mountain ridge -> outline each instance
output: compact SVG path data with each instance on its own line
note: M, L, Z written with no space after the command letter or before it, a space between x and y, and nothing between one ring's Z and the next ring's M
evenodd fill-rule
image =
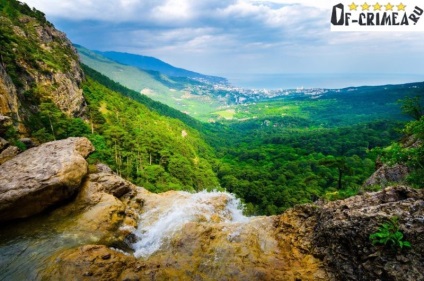
M154 57L135 54L125 52L107 51L100 51L94 50L94 52L114 61L127 65L133 66L143 70L157 71L166 75L173 77L186 77L199 80L203 82L222 84L228 85L228 81L226 78L215 76L202 74L200 73L174 66L159 59Z

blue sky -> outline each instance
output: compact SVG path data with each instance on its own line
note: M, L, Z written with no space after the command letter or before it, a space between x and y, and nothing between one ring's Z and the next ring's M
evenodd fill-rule
M62 0L23 0L28 4L44 12L49 20L58 28L65 32L72 41L91 49L121 51L157 57L176 66L204 73L227 76L232 74L255 73L380 73L424 74L424 34L416 32L330 32L330 15L332 5L330 1L294 0L255 1L247 0Z

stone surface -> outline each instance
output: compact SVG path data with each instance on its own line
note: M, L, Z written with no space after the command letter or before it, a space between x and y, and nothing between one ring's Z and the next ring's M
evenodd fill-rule
M313 229L316 222L316 207L305 207L278 217L259 217L241 222L233 222L227 221L229 215L225 210L229 200L227 196L218 194L214 197L201 196L197 198L205 209L201 209L198 215L171 234L159 249L150 256L137 259L132 255L123 255L104 246L84 246L61 252L51 258L52 262L43 275L59 280L67 276L72 276L70 280L107 280L112 277L116 280L332 280L331 272L327 272L322 262L310 254ZM136 189L137 197L143 200L142 208L139 213L149 214L149 219L139 221L143 225L157 222L165 224L169 222L163 216L173 210L174 205L190 201L191 194L172 191L161 194L152 194L142 189ZM93 185L91 190L83 188L82 193L91 194L96 189ZM99 187L98 175L90 175ZM127 201L126 206L130 206L129 202L135 202L134 198ZM219 214L211 215L207 213L211 210ZM184 213L198 206L190 206ZM103 187L100 189L109 190ZM158 208L161 212L157 213Z
M402 183L409 174L408 167L400 164L396 164L391 167L385 164L383 164L364 184L364 186L379 185L383 187L386 187L391 184L398 183Z
M58 209L51 214L52 219L60 221L69 218L73 218L70 223L66 223L62 226L63 230L72 233L72 235L83 236L90 232L92 242L102 243L110 245L118 245L123 248L128 248L125 243L131 229L137 225L138 214L141 212L142 204L139 204L143 201L137 192L137 187L114 174L102 172L96 172L88 175L82 185L80 191L75 199L67 205L62 208Z
M87 245L79 248L65 251L55 257L54 263L60 264L60 266L54 266L47 269L42 276L45 280L65 280L64 277L69 281L90 280L108 281L113 280L119 281L142 280L153 280L148 277L142 279L137 276L142 274L145 266L142 262L137 260L133 257L125 255L119 252L102 245Z
M1 152L9 146L9 142L4 139L0 137L0 152Z
M0 153L0 165L1 165L7 161L13 158L18 155L20 151L18 147L14 146L9 146Z
M81 184L78 194L59 207L48 211L41 215L21 221L10 222L3 228L4 224L0 222L0 251L7 260L0 261L0 265L7 266L6 270L0 272L0 279L15 280L39 280L28 276L40 276L39 273L51 270L55 271L47 274L40 280L82 280L81 278L90 278L90 268L83 272L76 268L72 275L56 277L62 273L62 268L57 267L57 261L53 258L51 266L47 266L47 260L53 253L62 253L65 249L82 245L102 244L126 250L130 250L128 243L133 236L131 232L136 226L143 204L143 199L140 195L145 194L143 190L124 180L115 174L97 171L90 169L91 173L85 176ZM108 251L103 251L97 256L90 254L94 258L105 262L104 266L109 266L115 259L117 251L110 251L106 246L100 246ZM114 267L108 273L100 268L94 276L100 280L117 280L111 272L125 271L125 264L123 268L118 269ZM83 250L77 262L82 262L91 251ZM16 252L7 245L4 253L4 236L10 237L11 241L5 242L15 248ZM133 280L131 276L122 272L123 280ZM12 256L17 252L21 253L16 257ZM106 165L103 170L110 170ZM70 267L64 265L63 270ZM112 195L117 194L119 198Z
M111 174L113 174L113 172L111 168L104 164L100 163L99 162L96 166L96 170L99 172L103 172Z
M145 259L146 271L155 276L156 280L161 280L175 276L189 280L308 280L331 280L331 276L325 269L322 262L300 247L309 244L307 237L296 237L297 228L283 228L279 223L280 219L292 224L296 224L295 218L287 216L285 218L275 217L259 217L245 223L230 224L226 223L211 224L201 223L187 223L182 230L176 233L171 240L171 247L162 250Z
M35 148L29 149L18 155L0 166L0 221L5 221L17 218L24 218L40 212L51 206L70 198L77 192L83 179L87 175L88 169L88 165L84 158L88 156L94 149L91 143L85 138L70 138L68 139L47 143Z
M416 190L401 186L396 187L390 187L380 192L371 193L325 204L319 213L317 225L314 232L314 254L323 259L328 266L336 274L337 280L424 280L424 261L423 257L424 251L424 189ZM412 244L412 248L403 250L380 246L373 246L370 241L369 235L376 232L381 224L394 216L398 216L400 224L400 229L404 234L404 238Z
M100 172L95 174L90 175L90 181L97 184L97 192L102 191L106 193L110 194L118 198L131 191L132 185L120 177L109 172Z

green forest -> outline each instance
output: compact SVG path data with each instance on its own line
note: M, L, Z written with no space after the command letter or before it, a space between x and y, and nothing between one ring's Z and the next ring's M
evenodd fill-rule
M399 134L396 129L400 125L396 122L377 121L345 128L323 129L297 133L292 130L273 130L262 136L266 129L262 128L250 130L246 130L244 123L241 129L236 125L232 125L232 132L239 132L239 145L231 145L217 149L221 162L218 172L218 176L223 187L243 198L247 204L247 212L255 214L277 214L296 204L312 202L322 197L329 199L338 199L347 197L358 193L364 180L374 172L376 156L372 149L379 146L383 147L390 144L390 140L398 140Z
M377 120L346 126L317 127L315 120L287 116L208 124L199 122L182 113L125 88L93 70L85 66L86 79L83 88L88 105L86 120L67 117L48 100L41 102L39 111L29 125L33 137L43 142L74 136L87 136L96 147L96 152L90 156L90 163L106 163L118 173L136 184L155 192L174 190L198 191L205 189L227 190L237 195L245 205L245 212L250 215L277 214L297 204L312 202L322 198L329 200L344 198L363 191L362 184L375 170L377 156L383 155L382 160L388 163L403 162L419 172L412 175L411 184L419 185L419 178L422 174L423 154L422 149L405 149L395 144L405 135L415 134L423 139L423 118L415 121ZM380 187L373 187L369 190L376 190Z
M277 214L297 204L312 202L319 199L332 200L348 197L364 191L363 182L376 170L376 160L392 165L399 162L409 167L411 173L407 180L410 185L422 188L424 175L424 153L423 148L424 134L423 83L375 87L363 87L330 92L319 99L295 95L287 99L277 99L239 106L233 112L240 120L223 120L213 123L203 123L181 112L141 94L126 88L87 66L82 66L86 76L82 86L87 105L85 112L80 118L66 116L48 97L48 90L29 85L29 89L21 93L21 102L29 117L23 120L31 138L41 143L73 136L85 136L91 140L97 150L89 157L90 169L95 169L95 164L100 162L108 165L119 175L151 191L183 190L193 192L203 190L226 190L237 195L245 205L245 213L251 215ZM42 13L16 1L0 0L0 13L8 17L1 17L0 32L0 54L2 62L15 85L19 88L26 70L16 66L15 61L25 61L27 66L37 71L50 71L67 69L70 58L76 55L58 39L54 51L47 52L30 40L25 40L15 35L9 27L13 22L24 27L17 19L20 14L26 14L46 25L50 25ZM27 149L13 126L0 133L22 150ZM379 190L378 185L364 190Z

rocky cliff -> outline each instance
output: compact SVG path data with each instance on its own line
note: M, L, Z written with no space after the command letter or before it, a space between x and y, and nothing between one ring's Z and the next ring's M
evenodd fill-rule
M82 93L81 85L83 78L83 73L80 67L77 54L70 41L66 38L65 34L55 29L50 23L45 20L44 15L40 12L29 9L26 5L13 0L8 3L11 7L10 12L0 13L0 46L0 115L11 117L15 126L19 128L21 133L25 133L25 127L22 122L26 121L37 109L38 103L50 100L61 110L70 116L79 116L84 113L85 103Z
M21 121L21 117L19 115L19 102L16 87L7 73L3 65L0 63L0 114L8 117L14 120Z
M313 240L315 256L319 257L335 274L337 280L424 280L423 270L424 236L424 189L415 190L404 186L397 186L387 188L379 192L369 193L334 202L330 202L320 206L317 215L317 224L314 229ZM371 245L369 235L376 232L379 226L394 217L399 218L400 231L404 234L405 239L411 242L412 248L401 249L395 245L391 246Z
M3 208L3 219L23 217L20 209L25 210L25 217L40 212L39 205L55 206L55 210L48 209L43 218L51 223L55 241L72 237L79 242L70 248L62 246L50 251L45 261L36 270L34 280L316 280L424 280L424 240L422 234L424 230L424 191L401 186L391 187L379 192L369 193L344 200L297 206L278 216L245 218L236 208L237 202L231 195L224 193L206 193L192 194L174 191L161 194L153 194L122 179L104 165L98 165L87 170L87 163L83 159L93 148L84 138L74 138L46 144L37 148L32 148L1 165L0 181L2 188L0 206L9 206L13 200L19 205L15 210ZM376 232L381 224L394 216L399 217L400 230L413 247L404 249L371 244L369 235ZM19 237L13 236L13 240L4 242L10 247L10 243L19 243ZM25 248L20 255L34 255ZM70 167L74 167L67 177L62 176ZM43 166L44 159L50 159L51 165ZM10 268L15 257L10 257L7 263ZM14 280L16 272L7 276L9 280ZM40 191L42 186L51 189L45 192ZM35 195L19 197L18 193ZM61 199L52 203L58 194ZM52 160L55 156L58 160L56 165ZM69 189L73 192L63 192Z

